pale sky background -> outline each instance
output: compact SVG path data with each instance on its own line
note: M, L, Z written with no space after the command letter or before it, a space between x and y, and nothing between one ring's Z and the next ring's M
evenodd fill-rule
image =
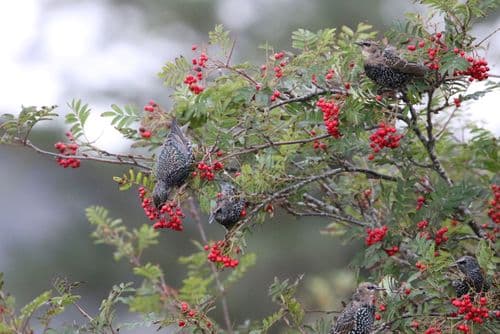
M145 104L152 97L165 104L169 96L154 96L150 94L151 87L155 87L152 94L159 94L163 86L156 75L163 63L182 53L186 54L192 42L205 36L198 36L186 26L182 37L170 34L167 27L164 35L145 36L145 17L136 11L123 7L119 16L109 8L107 2L71 2L46 10L44 0L19 0L2 2L0 13L0 40L2 44L0 55L0 112L18 113L21 105L49 105L56 104L61 107L58 112L64 114L65 104L73 98L81 98L92 106L96 115L109 108L111 103L124 104L131 102L122 96L107 98L91 99L92 92L109 89L138 92ZM225 0L219 2L217 13L220 19L229 29L241 30L253 23L260 2ZM468 111L472 118L483 122L484 126L498 135L500 131L500 114L498 110L500 95L498 91L474 103L474 108ZM100 136L99 144L108 149L123 150L125 143L116 132L95 117L88 128L91 132L91 138ZM487 54L492 73L499 74L500 34L497 33ZM408 4L398 0L389 0L381 9L389 19L398 16L408 8ZM119 21L126 17L126 31L118 31L112 42L102 40L102 31L124 28ZM494 29L491 25L485 26L478 25L476 31L479 37ZM470 88L474 90L480 87L476 84ZM496 22L496 26L500 26L500 17ZM280 0L284 5L287 0Z

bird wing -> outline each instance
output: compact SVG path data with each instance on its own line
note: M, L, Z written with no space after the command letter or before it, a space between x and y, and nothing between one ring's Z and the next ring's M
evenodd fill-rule
M354 329L355 324L356 308L351 301L337 319L335 326L334 325L330 331L330 334L346 334L350 333L350 331Z
M383 54L386 62L386 65L395 70L408 74L416 76L424 76L428 69L426 66L420 63L407 61L401 57L393 46L387 46L384 50Z
M170 133L169 134L167 139L169 142L173 142L176 144L175 147L180 150L181 154L188 156L192 154L191 148L191 144L190 142L184 134L182 130L179 126L176 120L177 119L173 119L171 123Z

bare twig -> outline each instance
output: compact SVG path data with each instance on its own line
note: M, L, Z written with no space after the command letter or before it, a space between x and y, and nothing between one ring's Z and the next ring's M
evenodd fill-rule
M255 145L243 149L227 155L219 159L219 161L226 160L235 156L237 156L258 151L267 148L275 146L291 145L307 143L326 138L330 137L330 134L319 135L319 136L302 139L287 141L277 142L273 142L269 141L265 144Z
M300 217L301 216L311 216L324 217L331 218L339 222L344 223L348 223L364 227L368 227L370 225L366 223L355 219L356 218L325 212L299 212L295 210L288 205L284 205L286 206L283 206L287 211L293 215Z
M497 28L485 37L482 40L475 44L474 48L477 48L478 47L483 43L490 38L499 31L500 31L500 28Z
M28 139L23 145L30 148L38 153L56 158L70 158L82 160L87 160L94 161L111 164L128 165L140 168L147 172L151 171L151 167L142 164L138 162L138 158L133 156L118 155L114 155L110 153L107 154L114 157L114 159L110 159L99 157L86 155L74 155L70 156L62 154L52 152L44 150L31 143ZM141 157L141 160L146 160L146 158Z
M269 110L288 104L296 102L302 102L307 101L318 96L329 94L339 94L346 95L347 93L348 92L344 89L338 88L330 88L328 89L320 88L308 94L283 100L280 101L275 103L268 107Z

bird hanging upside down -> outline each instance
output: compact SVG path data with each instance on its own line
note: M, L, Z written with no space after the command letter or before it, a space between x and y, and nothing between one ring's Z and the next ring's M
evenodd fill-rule
M388 45L384 47L380 46L377 42L371 41L354 42L361 47L364 59L364 67L366 75L373 81L384 88L397 89L403 89L412 80L416 78L423 78L428 71L428 69L424 64L408 61L401 57L393 46Z
M372 328L375 318L375 296L378 290L385 290L374 283L364 282L360 283L349 304L345 308L339 316L334 326L330 330L330 334L367 334L371 333Z
M153 190L153 200L156 208L160 209L162 205L166 202L173 187L180 186L186 181L190 173L191 167L194 161L194 157L191 143L184 134L174 118L171 123L170 131L165 140L157 159L155 174L157 181Z

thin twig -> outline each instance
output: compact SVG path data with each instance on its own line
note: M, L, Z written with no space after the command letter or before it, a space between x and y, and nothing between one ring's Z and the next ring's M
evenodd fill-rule
M219 161L226 160L235 156L237 156L258 151L267 148L275 146L291 145L307 143L326 138L330 137L330 134L325 134L314 137L302 139L288 141L276 142L268 142L264 144L256 145L248 147L236 152L227 155L219 159Z
M220 279L219 274L216 267L214 263L210 262L209 265L214 277L215 282L220 294L223 315L228 334L233 334L232 324L230 319L230 315L226 297L225 293L225 289ZM205 244L208 244L208 240L204 229L202 221L192 197L190 197L189 200L190 210L191 214L196 222L199 231L202 239Z
M475 48L479 47L480 45L490 38L496 33L499 31L500 31L500 28L497 28L480 41L477 43L476 44L474 47Z
M348 92L344 89L338 88L330 88L328 89L320 88L311 93L296 97L279 101L275 103L268 107L268 111L281 106L292 103L298 102L302 102L307 101L318 96L324 95L327 94L339 94L346 95L347 93Z
M29 140L23 145L32 149L38 153L56 158L61 158L65 159L70 158L81 160L85 160L94 161L111 164L129 165L133 166L138 167L148 172L151 171L151 167L138 163L136 159L130 156L114 155L115 159L109 159L98 157L86 155L68 155L56 153L44 150L31 143ZM125 160L129 158L131 160Z
M91 322L94 321L94 318L87 313L79 304L75 302L74 305L82 315L86 318Z

